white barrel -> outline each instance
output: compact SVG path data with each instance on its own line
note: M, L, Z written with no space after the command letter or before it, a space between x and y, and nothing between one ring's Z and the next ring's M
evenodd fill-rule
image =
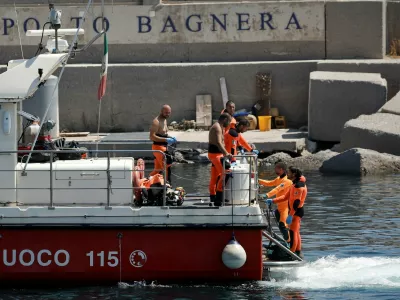
M28 99L23 102L22 110L29 113L39 117L41 123L47 120L52 120L56 123L54 128L50 132L51 138L57 138L59 135L59 96L57 83L58 77L51 75L47 80L45 84L38 89L32 98ZM54 90L54 98L51 105L45 120L42 119L50 102L51 102L53 94Z
M250 179L249 168L249 164L238 164L231 168L232 177L229 178L225 186L225 199L229 201L228 205L229 204L240 205L249 205L249 191L250 185L249 187Z
M251 164L251 174L252 172L251 181L251 200L254 200L256 197L256 193L258 193L258 183L255 179L256 176L255 175L257 172L257 168L258 168L255 157L256 157L253 153L249 152L246 152L243 154L249 157L243 157L239 159L239 163L242 164Z

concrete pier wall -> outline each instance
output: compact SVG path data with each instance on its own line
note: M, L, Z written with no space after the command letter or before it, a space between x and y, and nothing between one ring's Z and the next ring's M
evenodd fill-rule
M386 1L315 1L307 1L223 2L189 3L176 3L163 5L152 18L148 16L152 5L136 5L139 3L126 1L106 6L106 13L109 31L109 62L114 63L200 62L257 61L268 61L307 60L331 58L336 59L382 59L386 53ZM15 11L13 6L0 6L0 47L0 63L6 63L21 56ZM48 10L44 5L20 6L27 2L22 1L17 9L23 48L26 56L32 56L36 51L40 37L25 37L24 31L28 29L40 29L47 19ZM85 36L78 41L80 45L91 39L101 27L100 8L97 4L91 10L84 25ZM84 10L83 2L72 1L72 5L57 7L63 11L63 28L75 28L79 21L79 13ZM102 48L100 40L86 52L77 56L74 63L100 63ZM390 14L388 31L396 35L397 15Z
M249 109L258 99L255 76L257 72L272 73L272 106L279 108L280 114L285 116L289 127L299 127L307 124L309 77L312 71L326 71L378 73L388 82L388 99L400 90L400 61L384 59L390 40L395 37L400 37L397 12L400 8L398 1L315 1L295 1L233 2L211 1L204 3L183 2L164 5L151 18L149 13L155 1L126 0L116 1L107 0L106 15L108 19L109 63L107 91L102 106L102 131L146 131L150 121L157 113L162 104L169 103L174 111L170 120L195 119L195 95L200 94L212 94L214 118L220 112L222 104L219 77L226 77L229 98L237 103L237 109L244 108ZM97 131L97 92L103 48L102 41L98 40L87 52L81 53L69 62L60 85L60 128L79 131ZM16 0L24 57L31 57L36 53L39 37L25 37L24 30L41 28L47 18L47 0ZM3 1L0 5L0 63L5 64L11 59L22 58L13 1ZM81 0L56 1L57 8L62 9L63 28L77 26L85 1ZM100 28L100 7L96 4L90 11L84 26L85 36L79 39L80 46L91 39Z
M113 64L109 66L108 73L107 91L102 103L102 131L147 131L150 121L158 112L161 105L167 103L172 106L173 112L170 120L195 119L195 95L200 94L211 94L214 117L222 110L222 100L219 82L220 77L226 78L229 99L235 101L238 109L243 108L249 109L258 99L255 76L257 72L270 72L272 76L272 106L279 108L280 114L285 116L289 126L296 129L308 123L309 79L312 71L379 73L387 81L389 100L400 90L400 61L388 59L385 60L356 60L336 61L332 60L318 61L210 63L158 64ZM59 89L60 129L97 132L97 112L98 108L97 89L99 83L100 65L71 64L66 67ZM3 65L0 72L7 70ZM339 108L335 113L341 113Z
M147 131L151 120L159 113L161 105L168 103L172 108L171 120L181 121L183 119L194 120L196 113L196 105L195 98L197 94L211 94L214 117L218 116L222 109L222 101L219 77L226 77L229 99L234 101L238 109L243 108L250 109L257 100L256 81L256 72L272 72L272 106L279 108L280 114L286 116L290 127L299 127L307 124L307 110L309 73L316 69L316 61L307 62L274 62L186 64L125 64L109 66L108 73L107 92L102 102L102 131ZM70 65L66 69L60 84L60 129L64 128L77 131L97 131L97 89L99 81L100 65Z

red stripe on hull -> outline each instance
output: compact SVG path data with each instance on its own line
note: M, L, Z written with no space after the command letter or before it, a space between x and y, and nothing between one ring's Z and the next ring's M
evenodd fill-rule
M221 257L223 249L230 239L232 234L231 229L52 229L2 229L0 233L0 281L10 281L39 280L89 282L119 282L121 267L122 281L153 280L184 281L195 280L214 281L237 280L262 280L262 237L260 229L236 229L235 234L238 241L244 248L247 254L247 261L241 269L231 270L224 266ZM122 239L117 237L122 233Z

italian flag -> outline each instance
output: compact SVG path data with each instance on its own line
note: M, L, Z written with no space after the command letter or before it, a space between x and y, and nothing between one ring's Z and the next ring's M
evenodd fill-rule
M101 72L100 79L100 84L98 90L98 100L100 101L104 95L106 90L107 73L108 65L108 46L106 32L104 34L104 56L103 56Z

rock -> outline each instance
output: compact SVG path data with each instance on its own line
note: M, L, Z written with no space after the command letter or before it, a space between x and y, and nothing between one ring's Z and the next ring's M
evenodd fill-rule
M330 150L334 152L338 152L338 153L342 152L341 148L341 144L339 143L340 144L335 144Z
M272 155L268 157L263 160L263 166L274 166L277 161L283 161L289 166L293 165L303 170L318 170L322 165L325 160L329 159L338 154L329 150L325 150L314 154L312 154L307 151L303 151L303 156L293 158L289 155L285 153L280 152Z
M198 157L197 155L198 161L198 162L202 163L206 163L210 162L208 158L208 153L204 153L200 154Z
M203 153L206 153L207 151L208 150L197 148L199 149L192 149L195 151L199 153L199 155Z
M322 166L323 162L338 154L335 152L333 152L329 150L323 150L325 151L320 151L314 154L306 155L307 156L302 156L292 159L287 164L292 165L297 167L303 170L317 170Z
M312 141L308 139L306 139L306 150L311 153L315 153L317 151L318 147L318 146L317 142Z
M182 154L185 160L192 160L196 161L198 160L198 156L203 152L201 152L197 149L185 148L177 148L176 150Z
M197 126L195 121L193 120L182 120L182 121L178 123L179 122L174 121L170 123L169 128L172 128L169 130L180 130L187 131L191 129L193 129L190 131L195 131L195 130Z
M188 163L188 162L184 157L182 153L178 151L175 151L174 156L175 161L179 163Z
M394 97L383 106L380 110L380 112L387 113L395 114L396 115L400 115L400 92L398 92Z
M353 148L335 156L324 162L320 170L323 173L349 174L354 175L382 174L395 173L400 172L400 157L384 153L380 153L372 150L357 148Z
M270 165L274 166L276 162L281 161L286 162L293 158L291 158L291 156L283 152L281 152L273 154L262 160L262 164L266 166L270 166Z
M325 72L318 71L310 73L310 87L308 111L308 132L310 140L330 142L339 142L341 132L345 123L349 120L356 118L362 114L370 114L375 113L385 104L387 95L387 84L385 79L382 79L380 74L368 73Z
M303 126L299 128L299 131L307 132L308 131L308 127L307 126Z
M363 115L355 119L348 121L345 125L341 137L341 150L347 150L353 148L361 148L374 150L383 153L387 153L396 155L400 155L400 115L397 115L385 113L379 113L371 115Z

